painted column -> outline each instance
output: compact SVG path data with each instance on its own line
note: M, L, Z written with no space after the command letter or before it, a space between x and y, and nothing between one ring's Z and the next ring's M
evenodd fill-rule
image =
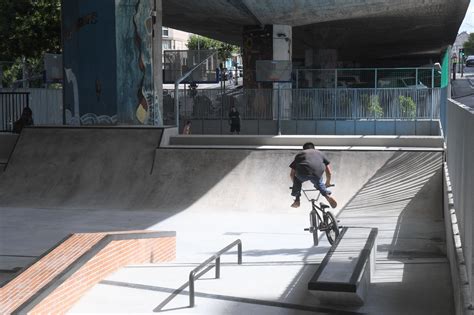
M101 1L89 0L63 0L62 7L64 69L65 75L64 93L66 124L81 125L99 124L104 125L124 124L135 125L162 125L159 91L156 91L156 86L161 84L161 70L157 74L157 81L154 77L154 55L153 44L158 45L161 54L161 27L157 37L153 38L154 21L161 25L161 0L105 0ZM157 67L160 67L161 59L159 56Z
M156 110L154 111L153 120L154 125L159 126L163 126L163 92L162 49L162 0L154 0L154 12L153 35L153 68L154 86L155 96L154 107Z
M116 8L116 34L117 72L117 102L119 122L132 124L155 125L162 125L159 91L155 91L155 86L161 82L155 77L162 78L161 72L154 76L153 56L157 54L154 45L159 45L161 52L161 27L159 33L153 32L156 27L153 22L162 19L157 10L161 13L161 0L115 0ZM157 66L161 65L161 56L158 57Z
M272 87L271 83L256 83L256 60L273 60L273 25L266 25L263 27L256 25L252 25L250 26L244 26L243 33L243 43L242 47L244 76L243 81L244 88L248 89L265 88L270 88Z

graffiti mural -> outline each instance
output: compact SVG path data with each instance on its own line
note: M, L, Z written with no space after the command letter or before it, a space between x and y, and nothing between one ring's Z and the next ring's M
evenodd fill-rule
M63 20L63 39L65 82L64 86L65 102L65 119L68 124L141 124L162 125L161 113L154 88L153 71L152 31L153 25L152 15L153 9L152 0L69 0L62 2Z
M119 115L119 120L132 119L135 123L146 124L156 124L156 121L160 121L161 117L154 90L153 72L152 29L152 10L151 1L147 0L120 0L116 2L117 52L117 75L119 79L117 83Z
M272 83L256 83L256 60L273 60L273 41L272 37L273 27L272 25L266 25L263 29L258 26L245 26L243 32L243 66L246 70L244 73L244 88L272 88Z

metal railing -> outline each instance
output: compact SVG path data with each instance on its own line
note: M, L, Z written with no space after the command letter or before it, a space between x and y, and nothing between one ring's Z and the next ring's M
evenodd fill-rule
M29 92L0 92L0 131L7 132L13 131L13 126L14 122L20 118L23 108L29 107Z
M205 64L208 60L213 58L213 57L217 56L217 51L212 52L211 50L212 53L205 58L204 60L200 61L200 63L196 65L190 70L183 75L177 78L175 82L174 81L175 87L175 109L176 113L180 112L179 111L179 92L178 94L180 82L181 83L187 78L196 70L201 66ZM179 121L180 115L176 114L176 126L179 126Z
M284 120L328 120L387 119L439 119L440 107L440 88L361 88L315 89L281 89L280 91L272 89L240 89L223 91L219 89L195 89L193 93L181 91L164 90L164 119L171 121L176 116L174 104L176 93L179 93L179 107L181 119L227 120L230 107L235 106L244 120L275 120L278 115L278 97L281 104L280 117Z
M215 275L216 279L220 279L220 256L224 253L228 251L232 248L237 245L238 247L238 265L242 264L242 243L240 239L236 240L218 252L213 255L190 272L189 277L189 297L190 307L194 307L195 303L195 290L194 281L198 279L203 275L209 271L214 266L208 266L211 262L215 260ZM204 269L203 271L200 270ZM197 272L201 271L200 273Z

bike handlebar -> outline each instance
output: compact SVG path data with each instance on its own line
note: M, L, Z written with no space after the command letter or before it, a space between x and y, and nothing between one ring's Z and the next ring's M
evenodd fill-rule
M302 189L302 191L308 192L315 191L319 191L316 189ZM327 188L331 187L335 187L335 184L330 184L332 185L326 186ZM293 187L291 186L289 187L290 191Z

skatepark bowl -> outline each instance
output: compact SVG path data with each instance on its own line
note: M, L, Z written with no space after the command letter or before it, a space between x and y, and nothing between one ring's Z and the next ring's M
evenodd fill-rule
M163 128L68 128L39 127L24 129L4 164L6 169L0 176L0 263L2 286L69 234L117 231L176 231L176 256L172 261L126 265L100 279L66 311L70 314L102 313L238 314L454 314L453 290L447 257L443 215L442 148L380 149L353 149L324 148L323 152L332 163L335 187L331 189L339 204L333 211L342 226L379 228L376 246L376 267L364 304L357 306L324 304L308 291L307 285L331 246L322 234L318 247L313 246L312 236L302 229L308 227L309 203L304 199L300 208L291 208L289 165L299 146L264 148L172 145L164 146ZM237 247L221 255L220 279L215 279L213 270L195 281L196 306L189 307L188 275L191 270L236 239L241 239L243 247L242 265L236 264Z

